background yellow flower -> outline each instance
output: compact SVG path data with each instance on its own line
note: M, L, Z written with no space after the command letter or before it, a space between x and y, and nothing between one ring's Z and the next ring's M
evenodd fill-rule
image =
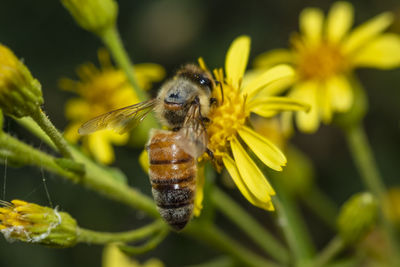
M262 68L281 63L288 63L293 65L297 74L297 79L289 93L290 97L309 103L312 107L309 113L301 112L297 114L296 121L300 130L311 133L317 130L321 120L325 123L330 123L335 112L346 112L351 108L354 98L353 86L350 77L354 69L358 67L371 67L383 69L390 69L400 66L400 34L383 33L393 21L393 15L389 13L383 13L350 31L353 21L353 8L351 4L346 2L336 2L332 6L328 15L325 19L322 10L315 8L306 8L301 12L299 21L300 33L294 34L291 40L292 46L290 50L284 49L278 49L267 52L259 56L254 63L257 68Z
M127 80L125 74L121 70L114 68L110 61L108 53L104 50L99 50L99 59L101 66L100 70L91 63L85 64L79 67L77 72L81 81L73 81L69 79L63 79L59 82L61 88L77 93L81 97L71 99L66 103L65 112L66 117L70 122L65 131L65 137L72 142L76 142L81 138L84 148L99 161L106 164L114 162L114 154L112 145L123 145L128 141L129 135L128 133L121 135L110 130L99 131L87 136L79 136L78 131L79 127L86 121L106 112L134 104L139 101L134 91ZM153 82L157 82L163 79L165 75L164 69L160 66L156 64L145 63L135 65L135 71L141 87L148 90Z

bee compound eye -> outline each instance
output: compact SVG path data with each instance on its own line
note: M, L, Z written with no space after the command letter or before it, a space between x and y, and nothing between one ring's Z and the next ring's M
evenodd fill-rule
M207 86L211 88L211 81L207 78L203 77L199 77L199 81L200 85L205 86Z

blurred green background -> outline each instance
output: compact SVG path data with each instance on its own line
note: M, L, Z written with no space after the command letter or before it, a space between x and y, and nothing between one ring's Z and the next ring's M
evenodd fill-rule
M140 1L120 0L118 26L127 50L135 63L150 62L162 64L170 75L183 63L196 61L199 56L203 57L210 68L223 66L225 53L232 40L239 35L246 34L252 37L252 47L250 60L260 53L272 48L287 47L289 34L298 29L298 14L304 8L310 6L322 7L326 12L333 1L304 1L284 0L280 1L240 0L223 1L201 0L180 1L176 0ZM44 109L58 128L63 130L67 123L63 114L65 101L73 95L58 88L57 83L62 76L77 79L75 69L79 64L90 61L97 63L97 49L103 45L95 36L79 28L59 1L30 1L26 0L12 1L2 0L0 6L0 42L10 47L18 57L22 58L33 74L42 83L45 102ZM3 184L3 172L6 177L6 188L1 187L1 198L7 200L18 198L45 205L49 205L42 180L44 176L53 204L73 215L82 227L104 231L121 231L135 228L147 222L145 215L103 198L96 193L87 190L32 167L6 168L0 165L0 184ZM364 69L356 71L368 93L370 108L365 121L366 129L381 171L388 185L399 185L400 135L400 70L386 71ZM314 135L297 134L293 142L313 160L317 174L316 183L339 205L354 193L363 190L342 134L337 128L324 126ZM100 266L102 246L80 244L73 248L60 250L20 243L9 243L0 237L0 266ZM155 251L137 258L142 260L155 256L161 259L168 266L185 266L202 262L220 254L182 235L172 233ZM139 152L129 147L117 147L115 166L125 172L131 185L150 195L150 187L147 176L139 167L136 160ZM396 21L390 30L400 34L400 2L396 0L361 0L352 2L355 7L355 21L356 25L384 11L396 12ZM305 208L304 210L308 225L312 230L312 236L318 246L325 244L333 233ZM273 222L273 215L251 206L237 191L227 189L232 196L258 219L278 234ZM7 118L4 129L28 143L52 153L50 149L35 139L11 120ZM252 246L250 242L227 221L218 215L218 224L246 245Z

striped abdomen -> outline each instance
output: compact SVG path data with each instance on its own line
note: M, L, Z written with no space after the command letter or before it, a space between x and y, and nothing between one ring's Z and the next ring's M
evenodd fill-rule
M150 164L149 173L150 180L152 187L152 193L160 214L164 220L176 230L181 230L187 223L190 219L193 210L196 187L196 177L197 171L195 159L176 144L179 137L176 132L159 130L155 130L152 135L147 147L149 155L149 160Z

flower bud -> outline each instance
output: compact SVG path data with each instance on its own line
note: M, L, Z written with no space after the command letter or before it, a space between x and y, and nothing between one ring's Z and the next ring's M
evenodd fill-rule
M29 70L14 54L10 49L5 46L0 44L0 107L6 115L7 114L12 115L19 118L30 115L36 111L43 103L42 93L40 84L37 80L33 78Z
M115 25L115 23L118 11L118 7L117 3L113 0L62 0L63 5L65 6L74 18L77 23L84 29L92 32L98 34L104 30Z
M0 230L8 241L12 242L13 241L18 240L31 243L37 243L54 247L69 247L75 245L77 241L77 222L67 213L58 211L58 210L19 200L14 200L10 203L3 201L0 203L4 206L0 208Z
M376 200L372 194L368 193L358 193L350 198L342 207L338 216L337 225L339 233L345 242L350 243L355 243L363 237L372 229L376 222L378 209L378 205Z

